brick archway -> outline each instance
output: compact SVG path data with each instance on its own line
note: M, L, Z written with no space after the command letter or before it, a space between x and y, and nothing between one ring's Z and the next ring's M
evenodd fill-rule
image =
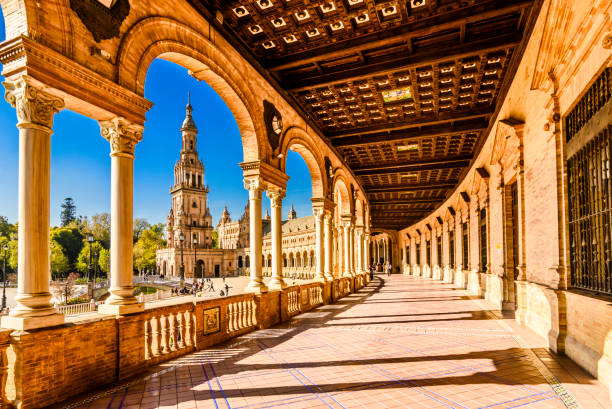
M266 157L266 153L271 151L265 136L263 121L261 113L262 108L258 104L255 95L250 86L252 82L237 70L220 47L210 41L199 32L177 21L163 17L150 17L139 22L127 32L121 44L117 60L116 79L120 85L142 96L144 92L146 76L150 65L154 59L161 58L183 66L196 78L207 82L220 96L228 106L236 119L243 143L243 161L256 161Z

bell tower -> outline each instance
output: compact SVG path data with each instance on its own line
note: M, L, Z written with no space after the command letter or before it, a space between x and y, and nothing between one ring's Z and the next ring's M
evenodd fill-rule
M197 146L197 137L198 131L192 116L193 108L190 102L190 95L186 107L186 116L181 127L182 145L179 158L174 168L174 183L170 191L172 195L172 206L168 218L168 247L180 247L179 238L182 232L184 236L183 248L212 248L212 216L207 205L207 196L209 190L204 181L204 166L198 155Z

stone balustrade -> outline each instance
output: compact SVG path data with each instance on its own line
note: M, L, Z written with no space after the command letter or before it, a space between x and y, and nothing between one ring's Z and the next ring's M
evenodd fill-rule
M332 303L361 286L366 277L358 276L292 286L280 291L272 291L262 294L242 294L228 297L209 299L198 297L177 297L145 305L144 311L125 315L104 315L96 313L73 317L69 324L27 331L0 331L0 407L12 406L27 409L50 405L80 394L142 373L150 366L202 349L218 344L256 329L267 328L287 320L299 313L308 311L319 305ZM38 375L42 373L50 374L61 373L62 377Z
M90 302L75 304L57 306L58 313L63 314L67 316L76 315L87 313L91 313L96 311L98 306L102 302L96 302L92 300Z

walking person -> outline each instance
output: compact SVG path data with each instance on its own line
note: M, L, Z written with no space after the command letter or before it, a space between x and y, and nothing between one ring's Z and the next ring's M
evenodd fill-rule
M387 261L386 265L385 263L385 270L386 272L388 277L390 277L391 273L392 267L390 263L390 262Z
M369 267L370 280L372 281L374 278L374 269L375 269L373 264L370 264Z

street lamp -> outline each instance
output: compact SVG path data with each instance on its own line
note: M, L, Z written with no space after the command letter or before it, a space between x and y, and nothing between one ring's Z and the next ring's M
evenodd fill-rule
M198 241L197 236L194 235L192 240L193 244L194 254L194 261L193 270L194 274L193 276L194 280L194 284L196 281L197 274L196 263L196 258L197 260L196 253L196 249Z
M92 244L94 240L94 239L93 235L89 234L87 238L87 240L89 244L89 255L88 274L87 278L88 286L91 278L92 254ZM93 288L92 290L92 295L93 293Z
M185 238L182 232L179 236L180 248L181 263L180 268L180 287L182 288L184 284L184 269L183 248L183 243Z
M3 285L2 306L2 311L4 311L6 307L6 264L7 254L9 247L6 243L3 247L4 252L3 271Z
M95 293L95 289L97 272L98 258L99 254L97 249L95 247L94 250L94 265L93 282L92 289L91 298L94 299Z

